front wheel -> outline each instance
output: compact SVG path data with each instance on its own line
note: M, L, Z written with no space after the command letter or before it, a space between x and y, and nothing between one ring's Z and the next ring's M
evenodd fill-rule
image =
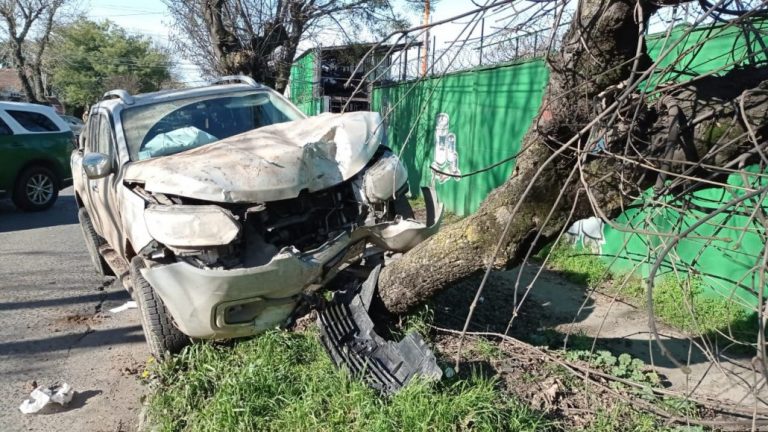
M181 332L173 323L172 318L162 300L142 275L140 271L146 267L144 261L141 257L134 257L130 263L130 275L133 286L133 291L140 314L142 327L149 347L150 353L159 360L166 358L169 354L175 354L190 343L190 338Z
M58 196L58 189L59 183L54 173L47 168L39 166L33 166L25 170L20 174L14 187L12 198L15 205L20 209L24 211L41 211L50 208L55 202Z

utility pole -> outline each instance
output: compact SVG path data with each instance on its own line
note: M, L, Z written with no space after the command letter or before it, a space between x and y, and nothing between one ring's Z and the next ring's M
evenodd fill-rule
M424 77L427 75L428 67L428 55L430 40L430 33L428 28L424 34L424 43L423 41L424 49L420 51L422 52L421 67L421 76ZM430 0L424 0L424 16L423 25L429 25L430 17Z

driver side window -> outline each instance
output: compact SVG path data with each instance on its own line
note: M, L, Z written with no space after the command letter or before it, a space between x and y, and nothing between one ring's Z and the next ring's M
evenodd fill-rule
M88 138L86 142L87 150L91 152L96 152L108 155L114 160L115 158L115 154L111 128L109 118L104 114L95 114L90 116L87 128Z
M97 142L97 152L110 156L114 160L115 155L110 122L108 116L101 114L98 116L99 120L99 124Z
M87 134L87 138L85 146L87 152L97 152L98 140L98 120L100 116L96 115L91 115L88 120L88 123L86 128Z

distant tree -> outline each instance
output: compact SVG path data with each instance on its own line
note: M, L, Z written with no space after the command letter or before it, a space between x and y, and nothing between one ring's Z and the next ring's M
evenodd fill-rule
M79 107L87 106L97 100L105 91L116 88L122 88L131 92L144 92L157 90L171 78L171 63L168 53L154 46L150 40L144 37L128 35L122 28L108 21L98 23L82 18L71 24L57 29L52 35L53 55L49 56L52 86L64 102Z
M373 35L381 31L403 26L405 21L394 12L391 0L281 0L165 0L181 36L176 42L180 52L209 75L246 74L281 91L286 87L292 63L300 43L313 35L322 34L326 39L332 31L340 32L345 40L360 42L366 32Z
M17 72L25 96L31 102L40 102L45 100L45 91L42 78L43 70L42 66L45 53L49 43L49 37L61 9L71 0L0 0L0 30L5 36L8 50L6 55Z

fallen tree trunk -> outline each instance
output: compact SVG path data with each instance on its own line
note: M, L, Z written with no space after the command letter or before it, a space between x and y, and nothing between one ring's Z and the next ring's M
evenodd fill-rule
M611 98L605 91L632 84L651 64L643 46L638 47L638 35L654 8L646 3L638 10L634 1L585 0L581 3L561 50L550 63L551 75L544 103L538 117L524 139L513 175L487 197L475 214L442 229L439 233L384 269L379 280L379 291L385 307L392 313L404 313L454 283L483 271L492 258L496 268L508 268L520 263L529 250L539 248L561 231L568 221L590 216L597 212L604 217L614 217L644 189L656 183L658 192L668 192L667 172L701 174L701 164L725 165L734 161L752 144L746 136L745 119L762 135L766 122L766 70L739 70L722 77L708 77L679 88L650 104L643 98L633 102L627 95ZM590 140L590 131L603 139L603 150L586 155L580 151ZM743 114L737 108L744 89L757 89L744 96L745 106ZM604 119L597 114L598 101L617 110L603 110ZM656 157L664 162L649 168L645 157ZM707 183L675 183L689 190ZM624 120L608 117L618 112ZM632 151L643 157L626 157Z

